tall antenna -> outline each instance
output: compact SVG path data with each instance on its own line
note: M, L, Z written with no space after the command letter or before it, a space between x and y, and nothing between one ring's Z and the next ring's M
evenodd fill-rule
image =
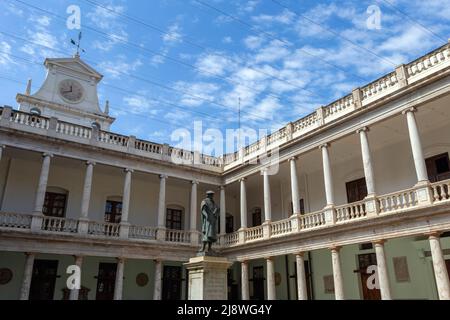
M80 30L78 37L78 41L71 39L71 44L73 44L77 49L75 56L76 57L80 57L80 49L84 54L85 50L81 48L80 48L82 36L82 32Z
M238 101L238 150L240 149L241 145L241 99L239 96Z

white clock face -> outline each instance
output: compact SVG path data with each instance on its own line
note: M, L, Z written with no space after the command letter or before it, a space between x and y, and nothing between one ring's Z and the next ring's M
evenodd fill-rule
M61 81L59 85L59 93L63 99L71 103L76 103L81 101L83 97L84 91L82 85L78 82L74 80L70 79L66 79L66 80Z

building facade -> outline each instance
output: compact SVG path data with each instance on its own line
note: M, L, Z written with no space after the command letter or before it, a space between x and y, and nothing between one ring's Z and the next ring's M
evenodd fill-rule
M24 94L17 94L18 110L5 106L0 110L0 299L186 299L188 284L184 263L197 254L200 243L199 205L207 190L217 190L215 199L220 204L219 241L214 248L233 263L228 274L228 298L234 299L450 299L449 269L450 257L450 45L445 45L409 63L294 122L233 154L213 157L110 132L112 122L107 105L100 109L96 87L103 77L78 57L46 60L47 78L39 90L32 94L29 86ZM69 291L67 268L73 265L81 266L81 289ZM266 160L274 157L279 166L275 172Z

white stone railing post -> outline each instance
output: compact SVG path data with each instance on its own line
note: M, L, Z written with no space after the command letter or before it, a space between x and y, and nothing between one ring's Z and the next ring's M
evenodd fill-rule
M83 188L81 208L81 215L79 219L78 228L78 233L82 234L86 234L88 232L89 220L88 215L91 196L92 185L93 173L93 169L96 163L88 160L86 163L86 168Z
M167 175L160 175L160 186L158 202L158 221L157 240L159 240L164 241L166 237L166 203L165 205L166 197L165 195L166 191L166 183Z
M41 230L43 217L43 208L47 187L51 158L54 156L48 153L44 153L38 185L37 191L36 192L34 208L31 226L31 231L36 231Z
M396 73L396 76L400 87L404 87L408 85L408 74L406 70L406 68L404 64L402 64L395 69Z
M358 109L362 108L362 104L363 96L361 88L357 87L359 88L355 88L352 92L352 95L354 103L356 109Z
M12 114L12 107L10 106L4 106L1 114L0 125L1 126L9 126L11 114Z

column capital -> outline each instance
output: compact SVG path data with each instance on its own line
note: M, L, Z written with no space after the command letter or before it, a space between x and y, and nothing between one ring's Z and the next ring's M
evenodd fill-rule
M383 245L388 241L384 239L378 239L371 242L373 243L371 244L376 245Z
M334 246L330 246L329 248L332 252L333 251L339 252L341 250L342 246L336 245L332 245Z
M304 251L298 251L300 252L296 252L295 255L295 256L299 256L303 257L305 253Z
M96 162L89 160L84 163L88 166L91 166L89 165L94 166L96 165Z
M5 149L6 147L6 145L0 145L0 149Z
M244 260L239 260L238 259L239 263L244 264L248 264L249 260L247 259L242 259Z
M274 259L274 257L272 256L267 256L263 258L266 260L273 261Z
M240 177L239 182L244 182L248 179L244 177L245 178L241 178Z
M164 261L160 258L155 258L157 259L153 259L154 263L161 263Z
M294 157L290 157L288 160L288 162L290 162L294 161L294 162L299 158L296 156L292 156Z
M117 257L116 259L118 263L124 263L126 259L127 258L121 257Z
M407 109L403 111L402 110L402 114L406 114L410 112L414 113L418 110L417 109L416 107L411 107Z
M191 183L193 185L199 185L199 181L197 180L192 180Z
M320 144L319 149L323 150L322 149L330 147L330 143L325 143L321 145Z
M356 132L358 134L362 132L368 132L370 131L369 127L365 126L364 127L357 129Z
M135 171L133 169L129 168L124 168L124 172L127 173L132 173Z
M218 187L220 188L218 189L222 190L226 190L226 186L224 185L222 185Z
M431 231L424 234L424 235L428 237L429 238L440 238L440 236L441 236L443 232L441 231Z
M159 175L159 178L162 179L167 179L168 177L168 175L164 174Z
M42 157L46 158L47 157L53 158L55 156L51 153L48 153L46 152L42 154Z
M25 252L23 253L27 256L34 256L37 254L34 252Z

